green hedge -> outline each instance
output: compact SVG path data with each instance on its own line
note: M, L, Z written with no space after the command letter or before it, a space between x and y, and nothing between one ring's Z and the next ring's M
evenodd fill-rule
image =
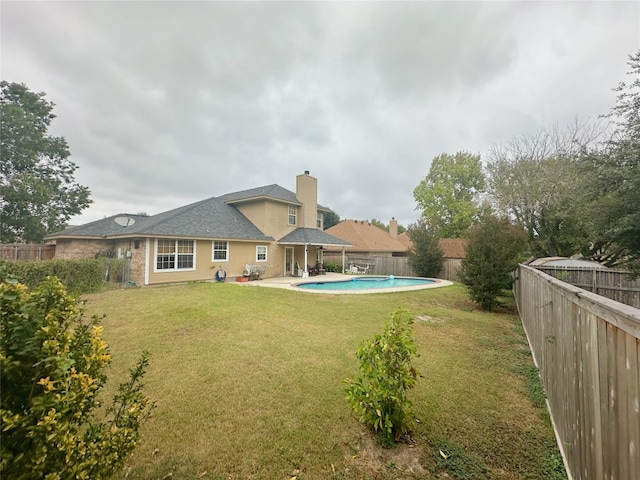
M89 259L67 260L54 259L45 261L24 261L10 262L0 261L0 268L5 269L6 273L14 277L19 281L32 289L36 288L47 276L56 276L72 295L78 295L99 291L105 277L105 261L101 259Z

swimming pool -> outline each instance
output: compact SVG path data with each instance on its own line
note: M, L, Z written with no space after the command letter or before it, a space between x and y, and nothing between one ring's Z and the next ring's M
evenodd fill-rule
M413 290L445 285L440 280L415 277L395 277L393 275L384 277L354 277L346 280L330 281L317 281L298 283L293 286L312 292L353 293L370 293L386 291L392 291Z

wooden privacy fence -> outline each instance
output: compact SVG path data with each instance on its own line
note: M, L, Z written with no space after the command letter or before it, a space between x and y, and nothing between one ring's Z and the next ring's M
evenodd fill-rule
M55 245L49 244L0 244L0 258L5 261L28 260L50 260L54 258L55 252Z
M640 278L636 278L629 272L611 269L601 269L570 267L549 266L540 265L535 268L563 281L600 295L636 308L640 308Z
M548 404L557 439L571 479L637 480L640 476L640 310L600 296L561 281L533 268L520 265L517 271L514 291L521 318L546 391Z
M408 257L373 256L345 254L345 268L348 269L352 264L361 267L368 267L367 273L373 275L416 276L408 261ZM458 273L461 267L461 259L444 259L443 266L437 278L453 281L458 281ZM342 253L324 252L324 263L328 262L342 264Z

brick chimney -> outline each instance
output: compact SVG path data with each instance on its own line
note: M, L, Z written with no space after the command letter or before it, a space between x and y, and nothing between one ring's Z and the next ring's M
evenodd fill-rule
M398 235L398 225L397 221L393 216L389 224L389 234L392 238L397 239Z
M308 228L317 228L317 179L309 175L309 171L305 171L304 174L298 175L296 178L296 197L303 205L299 209L299 219L298 226Z

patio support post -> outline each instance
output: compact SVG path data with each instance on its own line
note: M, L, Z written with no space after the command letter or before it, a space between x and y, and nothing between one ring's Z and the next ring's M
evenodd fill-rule
M308 269L308 245L309 244L305 243L304 256L304 263L303 278L308 278L309 274Z
M342 250L342 274L345 274L345 247L343 247Z

